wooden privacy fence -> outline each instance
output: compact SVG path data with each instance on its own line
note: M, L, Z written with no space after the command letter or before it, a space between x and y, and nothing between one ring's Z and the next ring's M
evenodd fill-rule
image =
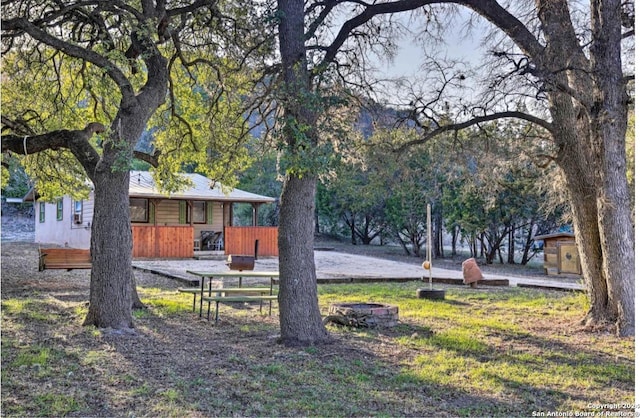
M133 239L133 257L154 258L188 258L194 256L193 247L193 242L194 232L192 226L148 226L132 225Z
M254 255L255 241L258 240L258 256L278 256L278 227L254 226L228 226L224 228L224 242L225 254L244 255Z

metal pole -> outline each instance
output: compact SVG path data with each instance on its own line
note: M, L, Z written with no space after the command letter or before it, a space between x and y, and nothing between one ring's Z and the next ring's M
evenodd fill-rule
M427 203L427 254L426 254L429 265L429 276L430 290L433 290L432 275L432 267L431 258L432 250L431 252L432 246L432 238L431 215L431 205Z

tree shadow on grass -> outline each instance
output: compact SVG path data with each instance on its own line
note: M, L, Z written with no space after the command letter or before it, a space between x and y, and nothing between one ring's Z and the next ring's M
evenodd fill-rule
M180 309L172 311L167 306L155 306L136 314L137 336L103 334L90 327L82 327L84 303L88 297L88 286L53 287L35 297L33 292L21 291L12 307L3 303L3 396L3 404L25 415L42 415L42 410L29 407L34 397L49 393L74 396L80 401L76 414L87 416L120 416L124 415L187 416L242 415L257 416L311 415L334 416L361 415L412 416L523 416L537 410L558 410L568 398L584 402L601 401L608 382L622 390L606 393L633 393L633 380L622 369L627 366L633 372L633 362L587 347L576 352L575 346L537 335L500 329L479 330L485 337L462 340L454 334L435 333L427 326L403 324L395 329L342 331L331 329L336 341L330 345L305 348L287 348L277 344L279 329L277 316L259 315L256 305L224 308L219 325L198 318L191 310L191 300L185 297ZM460 358L463 364L477 364L483 378L495 382L495 387L484 390L473 384L461 384L446 374L456 369L444 370L437 376L424 370L439 370L437 360L425 355L435 350ZM588 390L565 387L556 382L536 384L521 380L517 373L541 373L551 364L566 372L574 368L584 381L594 381L593 397ZM16 360L25 353L49 348L49 359L46 365L19 367ZM488 369L491 362L514 366L514 373ZM456 306L468 304L452 300L444 302ZM603 371L598 364L610 366Z
M469 375L486 382L488 391L499 390L518 404L536 406L528 412L540 410L557 411L571 404L586 408L588 404L607 403L620 403L626 396L628 403L632 401L634 385L634 359L622 357L612 352L604 352L585 345L566 343L553 338L528 333L502 329L483 330L479 327L476 334L459 333L455 330L434 333L415 346L427 353L433 353L447 365L448 359L457 359L442 370L449 370L457 365L468 370ZM493 344L487 343L487 336Z
M150 309L147 315L139 319L138 338L105 338L130 366L129 371L156 392L177 391L178 405L185 413L211 415L247 415L252 416L313 415L329 416L364 415L463 415L475 410L473 405L480 405L482 410L510 411L510 404L445 385L434 385L417 378L409 378L402 361L386 352L384 341L359 337L342 333L334 334L335 340L333 344L304 348L287 348L276 343L279 332L277 318L258 315L233 315L233 310L225 310L225 320L216 325L199 319L193 314L165 316ZM444 398L448 399L445 409L442 402ZM434 393L441 394L440 398L433 398Z

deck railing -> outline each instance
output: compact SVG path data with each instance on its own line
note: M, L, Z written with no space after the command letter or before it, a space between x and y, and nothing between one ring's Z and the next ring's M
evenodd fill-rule
M225 254L244 255L253 255L255 246L256 239L258 242L258 256L278 256L278 227L256 226L228 226L224 228L224 244Z
M194 256L193 246L194 240L194 232L192 226L176 226L132 225L133 241L133 257L150 258L188 258Z

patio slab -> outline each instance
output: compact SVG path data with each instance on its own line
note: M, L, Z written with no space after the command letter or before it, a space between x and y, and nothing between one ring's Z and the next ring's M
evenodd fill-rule
M351 254L329 251L315 251L315 261L318 283L338 283L376 281L428 281L428 271L422 268L420 259L413 264ZM199 279L186 271L188 270L220 272L229 270L223 259L215 260L175 259L173 260L134 260L134 268L152 272L175 278L184 282L197 284ZM533 278L491 274L483 274L486 280L509 280L509 286L516 286L556 288L566 290L584 291L584 288L579 279L555 278ZM441 281L462 279L462 271L432 267L431 272L434 283ZM278 271L278 259L275 257L261 258L255 261L254 271ZM242 281L247 284L264 284L268 280L248 278ZM233 285L237 280L226 280L230 283L223 281L221 285Z

